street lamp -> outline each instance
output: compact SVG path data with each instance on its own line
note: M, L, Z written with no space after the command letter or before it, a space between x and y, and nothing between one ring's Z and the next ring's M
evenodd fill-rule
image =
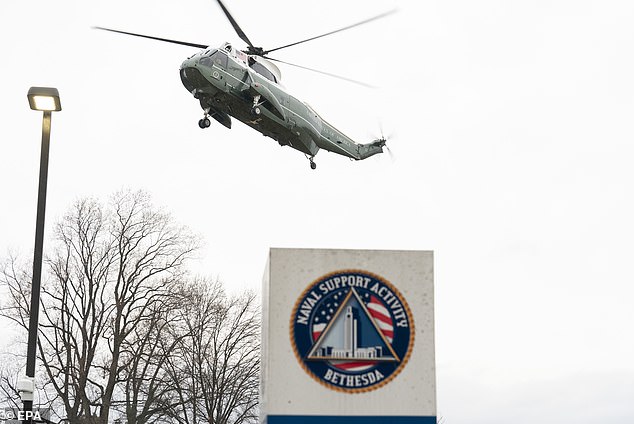
M58 91L56 88L44 87L31 87L28 93L28 97L30 108L33 110L37 110L46 112L57 111L61 111L61 105Z
M28 98L31 109L43 111L42 136L36 226L34 259L33 264L32 287L27 352L26 379L18 382L18 389L22 398L25 415L33 409L33 399L36 355L41 278L41 273L43 258L43 243L46 199L51 120L52 111L61 111L61 106L58 89L48 87L31 87L28 92Z

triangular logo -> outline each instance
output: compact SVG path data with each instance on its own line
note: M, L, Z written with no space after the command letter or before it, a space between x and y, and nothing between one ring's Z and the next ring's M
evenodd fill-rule
M332 316L328 323L319 327L319 332L314 343L305 359L312 360L345 361L364 362L400 362L400 361L385 333L380 327L381 323L373 317L368 308L355 289L351 287L349 291L336 310Z

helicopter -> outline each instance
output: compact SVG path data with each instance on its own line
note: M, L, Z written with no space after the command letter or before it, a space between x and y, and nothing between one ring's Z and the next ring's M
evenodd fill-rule
M351 25L323 34L268 50L254 46L221 0L216 0L241 40L247 44L247 49L241 50L227 42L216 48L203 44L175 40L101 27L92 27L96 29L202 49L183 61L179 70L182 84L199 102L204 114L197 124L202 130L211 126L211 118L231 130L232 117L270 138L274 139L282 146L288 146L305 154L309 161L311 169L316 169L315 155L322 149L356 160L362 160L383 152L387 139L382 136L366 144L358 143L324 120L306 103L293 96L281 83L281 71L273 62L278 62L354 82L350 79L272 58L267 54L289 47L349 29L384 17L396 11L392 10Z

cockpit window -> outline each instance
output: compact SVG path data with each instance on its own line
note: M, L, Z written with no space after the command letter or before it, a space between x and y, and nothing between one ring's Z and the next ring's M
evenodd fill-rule
M201 58L199 62L201 65L211 67L214 63L217 67L226 68L227 66L227 62L228 60L226 54L222 53L218 51L214 51L211 55Z
M273 82L277 82L277 81L274 75L264 66L258 62L256 61L252 61L254 62L250 65L253 70L267 79L273 81Z
M226 68L228 64L228 58L226 54L224 52L216 51L214 56L213 58L216 65L222 68Z

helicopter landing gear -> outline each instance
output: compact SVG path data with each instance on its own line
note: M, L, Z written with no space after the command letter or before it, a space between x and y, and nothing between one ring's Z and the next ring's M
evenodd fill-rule
M314 161L314 155L310 156L312 155L305 154L306 158L309 160L311 169L315 170L317 166L315 162Z
M253 97L253 104L251 110L251 115L256 117L260 115L261 113L260 104L260 100L261 96L259 94Z
M198 121L198 124L201 129L204 129L210 127L211 123L209 117L210 108L205 108L204 111L204 117Z

